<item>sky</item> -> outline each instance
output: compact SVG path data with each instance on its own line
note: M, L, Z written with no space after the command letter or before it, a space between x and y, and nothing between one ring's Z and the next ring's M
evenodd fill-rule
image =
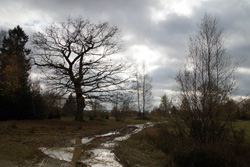
M159 105L161 96L165 94L170 98L176 96L177 86L174 79L178 71L184 62L188 54L188 43L189 37L194 36L197 30L197 26L201 21L205 13L220 20L220 25L224 30L226 41L227 54L229 54L234 62L239 62L237 73L237 91L234 92L234 97L247 96L250 92L250 18L250 0L39 0L0 0L0 29L9 29L19 25L23 28L26 33L31 36L35 32L42 30L51 22L58 22L65 21L68 16L75 17L80 16L96 23L103 21L108 21L110 25L117 26L121 31L125 51L121 54L132 57L139 67L144 61L152 78L154 102L155 106Z

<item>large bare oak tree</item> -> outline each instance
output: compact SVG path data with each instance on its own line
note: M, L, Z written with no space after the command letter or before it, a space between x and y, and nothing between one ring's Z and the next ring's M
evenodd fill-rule
M73 92L76 94L77 112L75 119L81 121L83 120L83 110L85 107L85 101L89 98L105 97L109 91L114 91L118 85L126 81L126 78L122 77L121 73L125 72L127 66L125 61L118 60L116 54L121 51L121 42L118 28L111 26L106 22L95 24L83 19L81 17L74 19L69 17L66 22L57 23L53 23L43 31L33 34L33 44L35 48L34 55L36 65L42 68L47 78L47 79L54 89L63 92Z

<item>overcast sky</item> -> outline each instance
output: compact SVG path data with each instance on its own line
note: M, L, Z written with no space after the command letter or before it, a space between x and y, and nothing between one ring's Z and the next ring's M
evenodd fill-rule
M145 62L153 79L153 92L155 105L159 104L160 97L165 93L169 96L174 95L177 89L174 78L179 68L183 64L188 53L188 47L187 45L189 37L194 35L197 29L197 25L201 20L205 13L212 16L218 17L227 39L226 45L228 54L232 56L233 60L242 62L239 67L237 74L238 78L238 91L234 94L240 96L245 95L250 93L250 17L250 0L152 0L0 0L0 29L8 29L20 25L28 35L40 30L53 21L64 21L69 15L72 17L81 16L94 22L105 21L120 28L122 32L125 49L124 55L132 56L139 65Z

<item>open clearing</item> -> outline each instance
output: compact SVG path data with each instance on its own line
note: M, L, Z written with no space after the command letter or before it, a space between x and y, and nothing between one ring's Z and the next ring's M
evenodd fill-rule
M51 163L55 165L61 164L62 162L50 158L42 152L39 148L54 148L71 147L74 143L68 141L85 138L90 138L93 136L99 135L106 134L125 127L129 124L137 124L147 122L142 120L128 119L124 122L117 122L111 118L110 120L106 120L102 119L92 121L82 122L76 122L71 119L53 120L37 120L15 121L6 121L0 122L0 158L1 164L9 164L6 166L33 166L38 163L46 159L46 163ZM91 145L87 145L86 147L93 147L97 140Z
M156 135L156 131L155 128L148 128L136 134L134 133L137 128L135 125L128 128L130 124L142 124L148 121L144 120L128 119L124 122L117 122L112 118L108 120L101 119L92 121L82 122L76 122L71 119L53 120L37 120L15 121L6 121L0 122L0 166L36 166L39 164L44 164L44 166L69 166L73 165L65 160L56 159L43 153L41 148L47 149L47 151L51 148L73 148L69 150L70 154L70 158L77 147L81 150L79 155L76 156L75 163L77 159L81 161L84 159L90 159L91 157L95 157L95 153L100 155L100 152L109 147L114 147L113 141L118 140L118 138L124 137L128 134L134 134L132 137L119 143L119 146L114 149L111 154L115 153L116 157L118 157L123 166L133 166L137 165L144 166L165 166L168 164L167 159L165 154L158 150L149 142L151 140L144 140L148 137ZM250 121L236 121L234 125L236 129L244 129L246 134L246 142L250 142Z

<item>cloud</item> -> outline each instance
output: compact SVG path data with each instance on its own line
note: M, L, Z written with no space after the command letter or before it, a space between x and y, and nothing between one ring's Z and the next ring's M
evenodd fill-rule
M205 13L219 18L221 26L224 29L226 40L227 53L232 56L233 61L243 62L238 67L249 69L250 59L249 55L250 51L250 18L250 2L246 0L239 1L237 0L204 0L200 1L192 0L188 1L180 0L106 0L75 0L71 1L65 0L45 0L41 1L25 0L1 0L0 13L2 17L0 19L0 27L12 28L19 24L29 34L35 31L38 31L47 26L47 24L53 21L64 21L69 15L73 17L81 16L94 22L107 21L112 25L118 26L122 31L123 38L126 51L123 54L132 56L137 62L142 61L147 61L148 68L153 79L154 93L158 102L162 92L173 93L176 89L176 85L171 77L175 77L176 73L188 54L188 41L189 37L195 35L197 29L197 25L201 20ZM242 94L246 91L250 92L248 78L249 74L245 72L239 73L238 82L242 91L237 94Z

